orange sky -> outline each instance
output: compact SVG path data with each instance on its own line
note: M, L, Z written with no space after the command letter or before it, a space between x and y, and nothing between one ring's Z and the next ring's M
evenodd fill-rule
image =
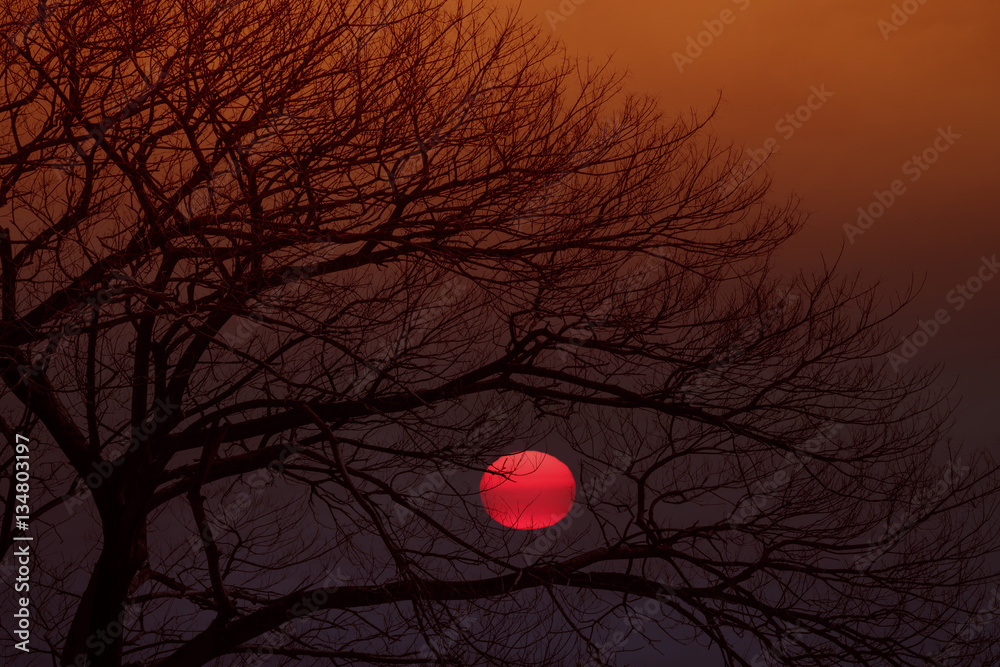
M756 150L773 136L781 148L770 162L777 195L796 193L812 216L808 228L789 248L784 259L790 266L814 265L822 255L834 256L845 243L845 265L898 288L905 287L911 275L927 281L917 301L896 321L903 333L948 305L948 292L976 274L983 256L1000 255L995 157L1000 156L998 75L1000 71L1000 4L992 0L782 0L695 0L686 2L582 0L523 0L522 14L537 16L544 29L564 40L572 52L600 60L611 54L618 67L629 70L628 88L658 96L668 114L709 107L721 89L725 102L714 126L717 135ZM961 434L1000 450L1000 432L990 415L1000 396L994 382L1000 370L1000 276L982 289L914 358L912 364L946 363L946 378L959 377ZM868 207L899 178L906 190L871 227L849 244L843 225L857 221L859 206ZM940 127L961 136L914 182L917 167L908 160L934 145ZM791 123L775 124L810 100L812 86L824 86L831 95L822 105L814 96L811 117L789 136ZM702 31L702 53L677 67L678 57ZM897 13L893 24L894 4L913 13Z

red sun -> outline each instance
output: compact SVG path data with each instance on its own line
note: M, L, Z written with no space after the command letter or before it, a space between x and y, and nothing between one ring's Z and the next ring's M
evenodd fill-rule
M524 451L502 457L489 466L480 483L480 493L483 506L494 520L507 527L525 530L545 528L556 524L569 513L575 497L576 483L572 473L566 465L553 456L537 451Z

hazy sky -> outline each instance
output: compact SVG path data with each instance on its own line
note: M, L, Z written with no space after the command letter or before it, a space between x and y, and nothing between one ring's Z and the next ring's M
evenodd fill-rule
M962 398L956 434L972 446L988 447L1000 456L1000 430L993 419L1000 396L996 380L1000 372L1000 275L985 283L970 301L952 290L977 275L984 257L1000 256L996 159L1000 154L997 77L1000 67L1000 3L989 0L935 0L896 2L903 12L895 14L892 0L691 0L687 2L583 0L525 0L520 7L566 43L570 52L600 60L612 55L614 64L629 71L628 88L657 96L668 115L711 107L721 90L724 102L713 128L720 137L759 151L773 137L780 149L769 162L777 197L796 193L811 216L808 227L789 247L781 262L788 267L813 266L844 249L844 266L900 290L912 279L925 282L918 299L895 320L902 336L943 309L949 318L909 364L944 364L944 383L957 380L956 393ZM843 226L858 222L858 207L868 208L898 180L896 201L851 243ZM672 664L720 664L696 645L667 650ZM660 658L642 650L617 656L620 665L660 664ZM913 161L950 130L937 146L948 148L925 170ZM701 34L701 52L689 43ZM786 119L796 112L809 120Z
M721 137L758 150L772 137L780 149L769 162L778 196L796 193L811 216L808 229L790 246L783 259L788 266L810 266L845 249L844 264L873 280L884 278L890 287L905 288L911 276L925 283L919 298L896 321L902 335L943 308L950 316L909 365L945 363L945 378L958 379L962 401L959 435L1000 452L1000 432L992 418L1000 394L995 381L1000 369L1000 276L986 283L971 300L949 292L975 276L985 257L1000 256L996 157L1000 155L997 78L1000 71L1000 3L988 0L932 0L899 2L872 0L698 0L681 3L635 0L626 3L603 0L525 0L520 7L566 43L571 52L601 60L611 54L618 67L628 70L628 88L655 95L669 114L709 108L721 90L724 102L713 129ZM859 206L878 212L875 193L890 192L897 179L895 202L851 243L843 225L857 223ZM914 162L913 156L935 157L935 140L942 149L933 165Z

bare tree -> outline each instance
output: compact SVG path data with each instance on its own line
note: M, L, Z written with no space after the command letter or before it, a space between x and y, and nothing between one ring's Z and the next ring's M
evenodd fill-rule
M575 60L510 12L443 1L63 2L4 4L0 153L3 430L31 438L32 650L63 665L342 664L604 664L646 643L700 641L715 645L725 664L871 665L968 664L993 660L992 601L996 468L988 458L961 452L947 439L948 407L931 374L887 374L889 319L905 302L836 272L782 277L771 268L771 256L802 223L794 203L772 205L762 174L738 182L739 155L704 132L707 117L662 118L654 100L626 95L612 70ZM476 493L481 473L501 453L544 446L572 464L580 489L571 515L547 531L510 531L486 518ZM3 549L13 549L14 455L5 449Z

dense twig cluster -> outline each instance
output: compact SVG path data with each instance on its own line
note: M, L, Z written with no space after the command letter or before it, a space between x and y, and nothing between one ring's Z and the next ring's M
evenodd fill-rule
M633 638L711 641L729 665L748 665L762 648L800 665L919 665L937 651L958 662L991 655L993 631L959 634L994 578L983 566L996 537L983 527L996 503L994 466L979 457L914 513L909 499L936 488L948 459L947 412L928 375L885 374L886 321L900 306L834 271L781 281L770 270L770 256L801 223L793 205L770 205L761 178L727 187L739 157L704 134L705 118L663 119L653 101L624 95L614 74L569 58L527 23L486 7L439 1L66 1L36 8L5 3L0 104L0 312L0 374L5 431L20 420L40 449L39 555L39 638L64 665L324 664L593 664L640 643ZM486 519L475 494L480 473L500 454L544 442L572 463L587 508L542 548ZM106 297L65 333L94 294ZM908 517L889 541L880 526ZM833 423L836 437L814 437Z

